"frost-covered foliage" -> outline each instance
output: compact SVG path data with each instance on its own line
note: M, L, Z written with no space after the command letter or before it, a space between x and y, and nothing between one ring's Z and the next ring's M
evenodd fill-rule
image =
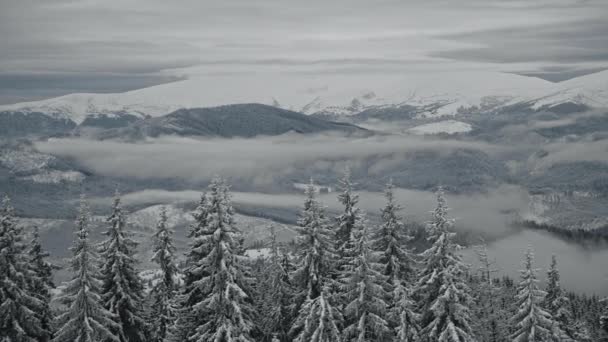
M485 242L482 238L482 243L474 247L480 266L478 270L478 281L472 283L475 303L473 310L475 317L473 328L479 340L491 342L496 342L501 341L502 336L505 336L507 328L504 323L507 315L499 308L498 298L500 289L493 280L498 271L495 260L491 260Z
M119 337L115 332L120 330L119 324L115 322L116 316L103 307L100 292L101 282L96 268L97 262L97 256L89 241L89 225L90 217L89 210L84 198L82 198L76 223L76 236L72 250L73 256L70 261L70 265L73 276L71 280L66 283L58 301L67 307L57 318L55 323L58 329L52 342L75 342L120 341Z
M605 305L604 313L600 318L600 323L602 328L608 336L608 305ZM603 302L608 302L608 298L603 300L605 301Z
M347 175L342 180L339 198L344 208L333 225L328 222L312 181L306 188L306 199L300 217L296 243L278 242L276 232L271 228L270 240L256 257L246 257L227 186L222 179L215 179L195 210L195 220L188 235L190 243L182 270L176 266L176 253L166 211L162 210L155 234L152 260L159 266L161 276L145 297L135 266L135 242L130 240L119 198L115 199L100 259L89 243L89 211L83 199L76 224L77 230L70 262L72 278L62 286L55 305L57 316L51 326L47 320L54 312L48 304L53 266L48 263L36 230L28 249L23 242L23 235L7 200L0 213L0 342L52 341L57 342L254 342L335 342L367 341L408 342L556 342L585 342L608 341L608 332L603 331L600 323L607 307L597 296L580 295L562 290L555 257L548 272L547 293L539 289L530 251L527 255L521 283L517 285L509 277L495 278L496 269L484 245L476 249L481 266L478 271L471 271L461 262L442 190L437 193L437 204L427 228L430 247L418 256L411 251L409 231L401 220L391 184L386 189L387 203L378 222L365 220ZM349 237L344 243L337 236L342 234Z
M299 293L300 300L309 299L313 299L320 295L321 291L331 269L334 255L334 250L332 247L332 235L325 214L324 209L316 197L316 192L312 180L305 191L306 197L303 209L298 221L298 231L299 235L297 241L298 246L297 257L299 262L293 276L295 283L300 286Z
M395 325L395 335L396 341L403 342L412 342L419 341L419 333L420 329L419 324L420 316L416 311L416 304L412 297L412 289L406 285L402 284L399 284L393 288L393 295L391 299L394 301L394 305L391 311L391 317L393 320Z
M27 252L28 256L28 264L30 268L29 291L40 300L42 305L37 313L39 317L42 329L49 332L49 335L41 336L41 341L48 341L52 336L52 324L53 316L50 305L51 297L51 290L55 288L53 281L53 269L56 267L45 260L49 255L43 248L40 242L39 228L34 226L33 236Z
M339 336L337 324L340 320L339 313L334 309L330 300L329 288L332 283L330 276L334 254L332 243L332 235L322 206L317 199L314 185L312 179L305 192L306 198L303 209L298 222L297 258L299 262L293 276L294 282L298 287L296 291L295 301L298 314L289 334L294 337L294 341L336 341L335 337Z
M546 292L540 289L538 285L539 281L537 278L537 269L533 268L534 254L531 248L528 249L525 256L524 268L521 272L521 280L518 287L518 293L516 297L516 302L518 310L512 320L512 324L517 328L512 336L513 342L543 342L559 340L559 336L554 333L557 327L550 313L544 310L541 306L545 298Z
M336 316L339 315L329 302L327 292L327 285L317 297L313 299L307 299L302 306L299 314L294 323L294 327L300 328L296 336L293 340L295 342L326 342L339 341L341 335L338 328Z
M116 332L122 342L143 342L148 341L147 326L143 313L144 294L141 280L136 269L136 260L134 256L137 243L131 239L126 226L126 219L121 207L120 198L117 193L113 201L112 213L106 220L108 228L105 234L108 238L100 244L100 250L101 261L100 276L102 281L101 292L104 305L116 318L119 328Z
M345 294L344 320L346 325L344 331L344 341L385 341L390 337L391 333L387 319L388 313L388 306L385 301L387 297L386 288L388 288L386 277L379 272L380 265L376 263L376 257L370 247L368 239L368 232L364 221L358 219L350 233L352 242L348 246L347 254L353 256L346 265L342 281Z
M177 285L176 283L178 270L175 261L175 254L176 250L174 246L172 237L173 231L167 224L167 215L166 208L162 207L156 231L154 235L154 245L152 261L156 263L159 267L161 276L159 282L155 285L150 294L151 302L152 338L158 342L162 342L167 338L169 328L171 327L176 316L172 305Z
M350 170L347 168L339 182L338 188L340 192L338 196L338 200L344 207L343 211L336 219L335 242L337 255L339 262L347 258L348 256L345 250L346 245L351 237L351 233L358 220L361 220L361 215L360 210L357 206L360 197L352 191L354 185L351 180Z
M398 213L402 209L396 202L394 196L394 188L392 182L388 182L385 190L386 204L381 213L382 222L378 230L373 233L372 246L374 250L378 252L379 256L378 263L382 266L381 273L387 277L387 281L394 287L402 281L410 282L415 274L415 261L412 252L406 248L405 244L410 240L406 234L405 227Z
M188 238L190 239L189 248L186 255L186 267L184 271L184 284L181 292L174 299L174 307L176 311L177 317L172 327L169 332L169 340L173 342L182 342L194 334L194 329L197 324L196 318L193 313L192 307L197 303L203 300L203 294L198 286L204 274L197 271L199 261L205 259L209 252L206 243L208 237L214 233L207 227L210 209L207 193L203 193L193 215L195 221L190 227L188 234Z
M13 341L17 342L42 341L48 340L50 332L43 327L39 313L45 309L45 303L39 296L31 291L29 285L32 279L32 275L26 252L26 246L23 241L23 230L17 226L17 222L9 199L5 198L0 209L0 340Z
M275 338L279 341L288 341L288 332L291 322L293 314L293 306L291 300L293 293L293 288L289 276L289 256L285 251L280 249L277 241L275 228L271 225L270 244L270 255L268 259L268 264L263 270L264 279L260 285L258 300L262 301L259 305L261 318L260 329L266 339Z
M386 204L381 213L381 226L372 233L371 245L377 256L381 273L386 279L386 299L389 311L386 317L396 336L402 341L413 341L417 338L418 324L418 315L415 311L415 304L411 297L412 293L412 286L416 273L416 262L414 254L407 246L411 239L399 215L401 208L395 201L393 184L389 181L385 190Z
M583 338L584 333L582 327L574 322L573 315L570 309L570 305L569 300L560 285L560 274L557 265L557 257L553 255L550 267L547 273L547 281L546 294L542 307L550 313L557 325L555 331L559 334L560 341L566 341L579 340Z
M387 318L391 327L403 341L409 341L416 337L418 327L417 322L418 316L415 311L415 306L411 296L411 290L416 272L416 261L413 253L406 245L411 239L399 215L401 208L395 201L393 184L389 181L385 190L386 204L381 213L381 226L372 233L371 245L377 256L381 274L385 277L386 281L387 300L389 308Z
M448 209L441 187L437 192L437 207L432 213L432 220L428 223L429 238L433 245L422 253L423 265L417 285L416 295L419 300L419 309L422 314L421 321L421 341L456 342L463 342L476 341L472 333L470 311L469 306L472 302L469 288L465 281L466 268L461 259L456 253L458 246L452 241L455 233L451 232L452 221L446 217Z
M200 253L201 259L191 261L188 271L190 277L199 278L190 284L187 304L192 310L196 325L193 335L188 337L192 341L204 342L211 341L223 342L234 341L253 341L250 335L253 325L252 321L253 309L249 290L245 258L242 254L240 233L234 223L234 211L231 201L228 187L222 179L215 178L209 186L209 194L202 212L205 217L201 217L199 222L206 221L204 226L197 227L201 230L193 232L197 241L194 253ZM192 299L199 299L199 302L188 302ZM198 298L191 297L196 294Z

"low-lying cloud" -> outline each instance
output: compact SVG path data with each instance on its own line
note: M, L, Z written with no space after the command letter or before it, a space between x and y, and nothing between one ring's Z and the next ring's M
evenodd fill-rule
M267 184L273 181L274 176L288 174L303 168L325 170L335 168L334 172L341 172L345 165L369 157L382 157L387 160L404 159L407 153L421 151L431 151L448 154L457 149L482 150L487 153L499 152L501 148L487 143L432 139L410 136L376 136L364 138L356 138L333 135L304 136L288 134L276 137L259 137L251 139L202 139L171 137L163 137L139 143L127 143L112 141L97 141L74 139L53 139L35 144L43 152L74 159L82 165L97 173L108 176L133 177L140 179L155 179L178 178L196 181L205 181L218 174L231 178L246 179L258 184Z
M599 140L601 141L587 142L565 143L557 143L548 145L545 149L549 154L536 162L536 169L546 169L554 165L561 163L584 162L597 162L608 163L608 140Z
M481 233L488 237L496 237L506 235L510 230L511 224L518 214L525 214L528 209L528 193L520 187L505 185L483 194L463 195L446 194L447 201L450 207L450 216L455 219L457 229ZM192 203L199 200L202 190L171 191L156 189L150 189L124 194L122 198L123 203L130 206L137 206L159 204ZM430 219L430 212L436 204L435 194L431 192L397 188L395 192L395 197L398 203L403 207L402 214L406 220L423 223ZM254 192L240 192L236 191L231 193L235 206L250 206L296 210L301 208L304 200L304 194L288 194L282 193L274 194ZM386 202L383 192L359 191L360 199L360 207L371 216L377 217ZM336 193L319 194L320 201L326 206L329 211L338 212L341 208ZM109 198L98 198L91 201L98 204L106 204L111 202Z

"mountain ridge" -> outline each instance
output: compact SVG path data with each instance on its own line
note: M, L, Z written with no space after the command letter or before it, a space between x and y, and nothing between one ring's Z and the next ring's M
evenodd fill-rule
M124 138L137 140L149 137L157 137L163 135L194 136L211 136L228 138L237 137L252 137L262 135L278 135L292 132L304 134L317 133L328 131L339 131L345 133L360 134L369 134L368 130L350 124L327 121L295 112L267 105L255 103L245 103L203 108L179 109L167 115L136 121L124 127L113 128L102 132L98 137L103 139Z
M45 100L0 106L0 115L10 112L33 113L43 113L56 120L70 120L79 125L91 117L101 116L118 118L127 115L140 119L163 116L180 109L213 107L238 103L259 103L308 114L327 114L331 117L353 115L372 109L377 110L408 106L417 108L416 117L427 118L456 115L469 111L495 111L501 108L522 104L536 110L553 107L565 103L573 103L592 108L599 107L608 107L608 70L555 83L532 77L499 72L449 72L396 76L374 81L364 85L358 84L357 78L330 79L334 84L319 87L319 80L271 80L251 78L237 84L213 84L213 79L195 78L114 94L72 94Z

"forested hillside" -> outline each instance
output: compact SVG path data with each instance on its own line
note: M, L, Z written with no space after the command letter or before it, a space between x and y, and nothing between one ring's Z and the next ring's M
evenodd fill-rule
M413 248L413 225L402 220L403 211L393 194L393 185L389 183L385 190L385 204L381 211L381 222L372 225L358 205L359 200L347 171L340 181L338 198L344 209L337 217L329 217L317 196L317 188L312 182L306 187L304 203L299 216L296 241L279 243L273 226L269 226L270 237L256 257L246 256L241 231L235 222L229 187L222 178L216 178L200 198L189 233L189 246L181 263L174 244L166 210L161 209L155 229L152 261L158 266L154 272L140 272L132 234L117 193L106 221L105 241L95 246L89 238L90 213L84 196L80 202L70 263L71 279L64 284L54 284L52 274L56 267L48 262L36 229L30 237L15 216L9 198L4 199L0 222L0 299L0 336L3 341L278 341L454 341L608 341L608 304L597 297L570 293L561 287L557 256L542 274L535 264L532 245L523 256L520 280L496 276L495 261L483 244L476 247L480 268L476 269L462 262L447 204L441 188L436 191L436 204L426 225L424 248Z

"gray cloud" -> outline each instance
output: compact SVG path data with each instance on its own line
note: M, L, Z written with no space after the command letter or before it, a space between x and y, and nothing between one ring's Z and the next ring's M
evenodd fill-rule
M150 74L124 74L102 73L66 73L44 74L37 73L17 74L0 74L0 104L4 104L28 101L79 92L104 93L127 91L179 80L181 79L175 76Z
M516 186L502 186L486 193L469 195L446 195L450 208L450 214L455 220L457 229L478 232L490 237L501 237L511 231L510 225L514 218L513 211L525 215L528 209L528 196L526 191ZM435 194L428 192L397 188L395 192L396 199L403 207L402 213L406 220L423 223L430 219L430 212L436 203ZM141 191L124 194L121 198L126 205L143 205L194 202L200 198L201 192L192 190L180 191L170 191L155 189ZM301 207L304 199L303 194L274 194L250 192L232 192L233 200L236 205L243 205L289 209L293 210ZM368 213L376 216L385 203L384 195L379 192L360 191L360 207ZM329 210L336 212L340 210L341 206L337 199L336 194L319 194L319 198ZM92 202L102 204L111 202L109 198L96 198Z
M519 73L514 72L521 75L540 78L552 82L559 82L573 78L590 74L602 71L607 69L606 67L602 67L586 69L587 68L580 69L572 67L560 67L556 68L542 68L538 71L525 72L525 71Z
M162 80L138 83L136 79L167 75L203 75L264 73L270 69L298 77L302 74L352 73L359 75L362 83L372 74L407 73L413 70L487 69L531 73L543 67L569 62L574 70L596 68L605 62L605 25L599 18L605 18L607 5L604 1L543 1L465 0L461 1L431 0L404 1L384 0L371 2L362 0L310 1L305 4L273 0L249 1L185 1L179 4L158 0L137 1L29 0L18 1L0 0L0 73L27 77L32 74L80 74L94 83L97 73L124 74L115 87L105 86L102 91L123 91L127 77L134 77L133 86L145 86ZM64 84L53 91L32 88L32 97L50 96L63 92L96 90L65 78ZM27 89L11 90L6 81L4 102L29 96Z
M573 162L597 162L608 163L608 140L602 140L598 141L569 143L556 143L547 145L544 149L548 152L548 155L536 161L535 168L540 170L549 168L555 164Z
M336 166L336 173L343 169L346 162L360 160L367 157L383 157L389 160L404 158L406 153L420 151L434 151L447 154L457 149L481 149L489 153L499 152L502 148L484 143L449 140L436 140L413 136L385 136L354 139L337 135L320 135L314 136L284 135L277 137L258 137L254 139L202 139L167 137L149 140L143 143L125 143L113 141L100 141L65 139L55 139L37 143L37 148L43 152L74 158L86 167L104 175L143 178L171 178L175 177L193 180L207 180L217 174L249 180L262 184L271 184L275 176L289 174L300 168L318 168L322 170Z
M434 56L467 61L503 63L523 63L536 62L558 64L543 67L539 70L527 73L531 75L548 74L545 69L553 67L553 78L562 79L572 76L577 76L585 73L585 68L581 68L578 64L593 63L604 67L591 68L591 70L605 69L608 65L608 24L604 17L600 18L539 25L533 27L527 26L444 35L445 39L471 43L477 45L476 47L461 48L432 53ZM599 13L608 14L608 7L598 9ZM561 64L570 64L569 67L558 66Z
M450 217L455 218L456 230L465 230L481 233L492 240L488 247L490 257L496 258L499 274L507 274L514 278L518 278L523 254L528 245L532 245L535 250L537 267L544 269L548 266L552 254L558 254L563 285L568 289L603 295L607 294L608 273L596 271L602 269L608 254L607 249L591 249L565 242L548 233L537 231L513 231L510 225L513 219L510 211L525 214L528 209L528 195L525 190L515 186L502 186L485 194L465 195L447 195ZM189 190L185 191L145 190L122 195L122 201L128 205L148 205L161 203L165 204L198 201L202 191ZM422 223L429 219L429 211L435 204L434 193L402 189L395 189L397 202L402 205L406 221L414 221ZM234 205L251 205L292 209L299 209L303 202L304 196L295 194L276 194L241 192L233 192ZM360 192L360 207L370 214L377 214L385 200L382 194L377 192ZM322 194L319 199L331 210L337 211L340 207L335 194ZM466 262L471 263L474 269L478 266L476 258L470 248L463 251ZM111 203L109 198L94 198L91 202L103 204Z

